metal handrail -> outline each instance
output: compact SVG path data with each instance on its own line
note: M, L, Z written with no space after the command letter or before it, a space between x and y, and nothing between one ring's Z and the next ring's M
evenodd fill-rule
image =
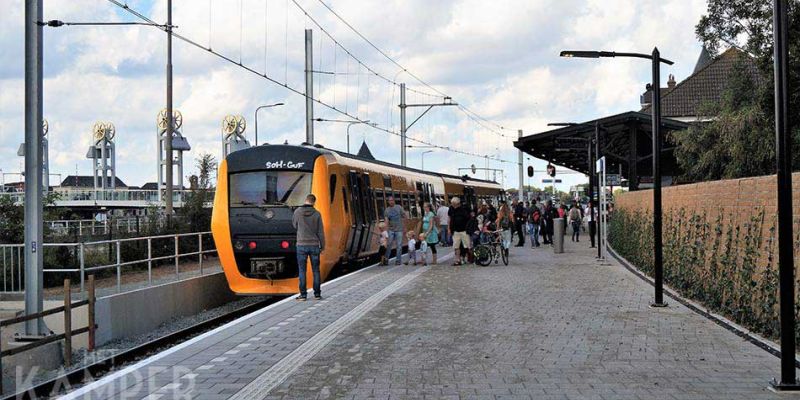
M117 293L122 292L122 267L147 264L147 286L153 285L152 271L154 262L174 259L175 275L180 276L180 259L194 256L198 257L199 270L200 276L205 273L203 266L203 255L216 253L215 247L203 249L203 239L211 235L210 231L200 232L158 235L130 238L123 238L75 243L46 243L42 246L49 248L60 247L77 248L78 265L72 268L44 268L43 273L80 273L80 292L85 293L85 278L87 273L112 269L116 270L116 281ZM0 244L0 263L2 267L0 278L3 292L22 292L23 259L21 255L23 244ZM115 262L93 266L86 266L86 258L87 248L110 245L114 246ZM122 261L121 243L127 243L146 240L147 245L146 256L141 259ZM173 240L174 253L166 255L153 256L153 240ZM180 245L180 238L196 238L198 245L191 251L181 252ZM11 263L10 269L7 262Z

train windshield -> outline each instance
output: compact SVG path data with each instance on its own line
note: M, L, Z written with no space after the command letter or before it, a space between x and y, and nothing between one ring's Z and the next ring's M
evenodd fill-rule
M242 207L282 205L296 207L303 205L306 197L311 191L311 173L305 172L283 171L257 171L231 174L229 183L230 207Z

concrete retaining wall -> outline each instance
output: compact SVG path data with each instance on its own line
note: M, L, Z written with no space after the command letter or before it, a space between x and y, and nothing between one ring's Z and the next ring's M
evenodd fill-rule
M99 299L96 306L98 330L96 334L96 344L99 346L112 340L145 334L171 319L192 315L204 310L219 306L235 299L235 294L230 290L222 272L119 294Z

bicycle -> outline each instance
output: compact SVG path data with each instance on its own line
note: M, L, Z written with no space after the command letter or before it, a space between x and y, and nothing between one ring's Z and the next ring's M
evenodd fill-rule
M504 245L501 235L501 231L486 232L492 235L488 239L484 238L481 243L475 246L473 250L474 257L476 265L485 266L489 266L493 260L497 265L502 258L504 265L508 265L508 250Z

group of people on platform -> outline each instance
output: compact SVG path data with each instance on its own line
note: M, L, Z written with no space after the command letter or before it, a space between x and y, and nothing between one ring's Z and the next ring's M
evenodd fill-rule
M572 228L572 241L579 242L581 231L585 230L583 222L587 218L591 246L594 247L597 210L589 203L584 206L577 202L568 207L564 205L554 206L550 200L530 202L526 201L500 202L497 208L490 200L476 206L464 205L459 197L451 198L449 206L443 203L433 206L427 202L423 204L422 220L414 230L405 232L403 221L406 216L405 210L390 197L383 215L384 221L379 224L382 264L387 265L392 254L402 254L402 248L405 244L408 249L406 261L401 257L395 257L395 264L417 264L428 265L428 260L437 265L437 248L452 247L454 252L454 266L475 262L471 248L486 234L498 232L507 253L516 235L516 246L523 247L528 235L532 249L553 243L554 221L559 218L564 219L566 227ZM431 254L428 259L428 248Z
M379 223L381 264L387 265L394 249L396 266L403 263L402 245L407 245L406 263L428 265L428 248L431 252L430 262L437 265L437 247L452 247L454 252L453 266L474 263L473 244L478 242L487 235L499 234L506 256L516 234L517 247L524 247L526 232L532 248L553 243L555 221L562 218L572 229L572 241L579 242L584 218L588 218L588 227L592 248L594 246L597 211L590 202L583 208L577 201L568 208L563 204L555 207L551 200L531 202L513 200L510 204L501 200L497 209L490 200L476 206L464 205L459 197L451 197L450 205L438 204L435 208L429 203L423 203L422 218L416 228L407 232L404 222L408 214L392 197L388 197L383 216L384 221ZM298 300L306 300L306 260L310 258L312 267L314 296L321 300L319 269L319 256L326 246L321 216L315 208L316 197L309 193L303 206L295 210L293 217L293 225L297 231L297 258L299 269L299 282L300 294Z

